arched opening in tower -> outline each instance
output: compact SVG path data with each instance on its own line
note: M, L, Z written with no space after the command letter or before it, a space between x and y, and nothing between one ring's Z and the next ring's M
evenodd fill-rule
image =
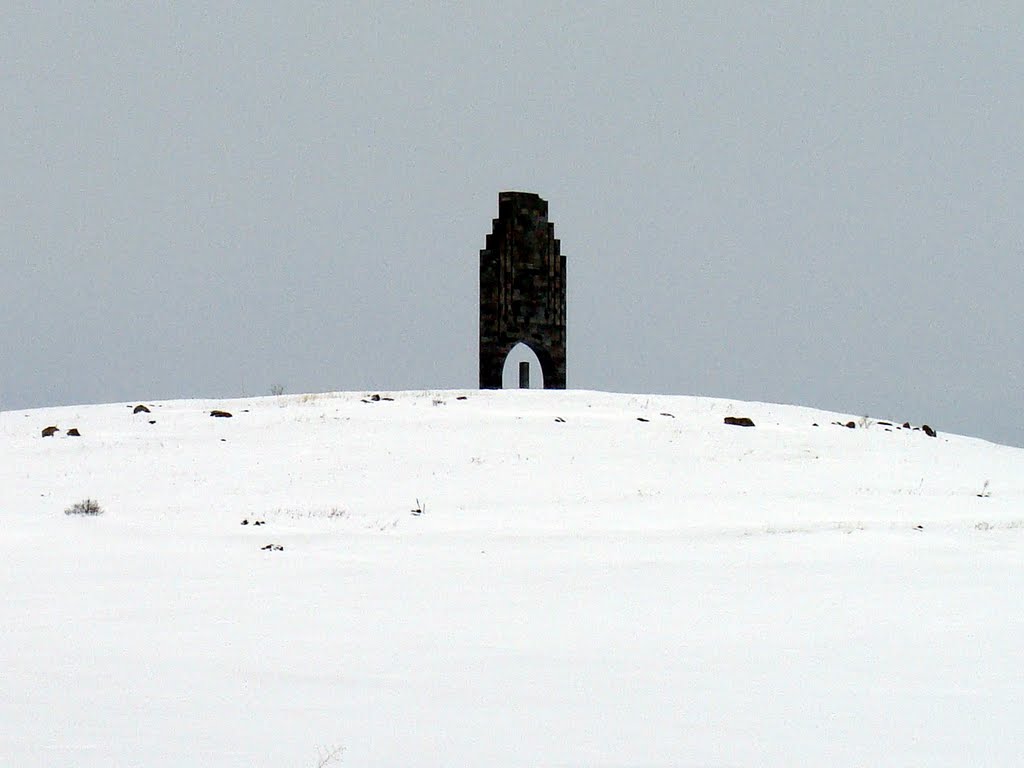
M502 389L514 389L521 388L521 384L527 383L529 389L544 389L543 373L540 361L537 355L527 344L520 342L511 349L505 359L502 372ZM526 382L523 381L523 363L526 363Z

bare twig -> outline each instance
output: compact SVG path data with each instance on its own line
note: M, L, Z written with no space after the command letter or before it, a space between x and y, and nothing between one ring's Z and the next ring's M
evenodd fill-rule
M340 762L340 758L344 751L344 747L338 746L332 747L318 747L318 759L317 768L323 768L335 762Z

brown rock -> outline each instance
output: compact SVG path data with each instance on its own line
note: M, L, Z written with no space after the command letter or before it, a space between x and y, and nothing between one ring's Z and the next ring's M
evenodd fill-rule
M42 437L49 437L54 435L60 429L56 426L48 426L42 430Z
M752 419L745 417L724 417L724 424L745 427L754 427L755 424Z

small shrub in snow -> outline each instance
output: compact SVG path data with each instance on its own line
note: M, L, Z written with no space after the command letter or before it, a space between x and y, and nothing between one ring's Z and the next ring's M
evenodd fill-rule
M65 509L65 515L77 515L96 516L104 513L97 501L88 498Z
M341 757L344 751L344 747L322 747L318 749L318 757L317 768L323 768L336 762L340 762Z
M340 519L348 517L350 513L347 509L339 507L333 507L329 508L315 508L309 509L287 508L279 508L268 512L268 515L299 520L306 519Z

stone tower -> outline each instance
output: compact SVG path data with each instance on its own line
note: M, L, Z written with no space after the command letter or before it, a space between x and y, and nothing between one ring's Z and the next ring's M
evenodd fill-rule
M485 389L501 389L504 363L511 349L521 341L535 353L541 365L545 389L566 389L566 306L565 257L560 254L560 243L554 236L554 225L547 219L548 203L536 194L521 192L501 192L498 198L498 218L493 220L492 233L487 236L485 248L480 253L480 388Z

